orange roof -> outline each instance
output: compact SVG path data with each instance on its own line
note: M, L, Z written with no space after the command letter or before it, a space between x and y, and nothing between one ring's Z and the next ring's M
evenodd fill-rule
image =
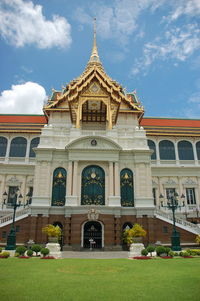
M162 118L152 118L148 117L142 119L140 125L143 126L155 126L176 127L200 127L200 119L180 119Z
M41 133L41 129L47 122L47 118L43 115L0 115L0 132L4 133L8 132L15 133Z
M44 115L0 115L0 123L38 123L45 124L47 123L46 118Z
M146 117L148 118L143 118L140 123L141 126L143 126L147 133L147 135L156 136L154 135L161 136L182 136L189 137L193 136L199 137L200 135L200 119L186 119L164 118L156 118Z
M189 137L193 136L200 137L200 119L186 119L164 118L160 118L146 117L141 120L140 125L143 126L147 133L147 136L182 136ZM41 133L41 129L47 122L46 116L42 115L0 115L0 132L31 133Z

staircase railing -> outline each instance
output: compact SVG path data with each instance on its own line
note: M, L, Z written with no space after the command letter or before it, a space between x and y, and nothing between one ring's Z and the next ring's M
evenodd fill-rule
M0 218L0 228L1 226L1 225L8 222L12 222L13 218L13 213L11 213L9 214L4 216ZM15 219L17 219L22 216L28 214L29 210L29 208L24 208L20 210L17 210L16 212Z
M185 227L189 227L187 228L195 230L198 233L200 233L200 227L196 224L194 224L190 222L185 220L178 217L178 218L176 217L175 219L177 226L181 225ZM173 222L173 218L171 214L164 211L163 211L156 209L155 213L160 216L169 220Z

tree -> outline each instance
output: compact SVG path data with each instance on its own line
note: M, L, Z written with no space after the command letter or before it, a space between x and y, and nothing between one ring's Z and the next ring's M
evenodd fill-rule
M41 246L37 244L33 244L31 247L31 250L35 252L36 252L36 256L38 256L38 252L40 252L41 248Z
M144 237L146 236L146 232L140 224L136 224L130 229L128 229L124 231L123 235L123 239L126 244L127 242L127 245L129 245L133 243L134 243L134 238L139 237Z

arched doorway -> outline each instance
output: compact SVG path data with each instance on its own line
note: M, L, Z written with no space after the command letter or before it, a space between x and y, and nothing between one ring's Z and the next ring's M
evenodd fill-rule
M105 174L104 170L100 167L95 165L91 165L83 169L82 175L81 196L81 205L105 205Z
M84 224L83 231L83 248L91 249L91 241L93 240L94 243L92 243L92 248L97 249L101 249L102 247L102 226L100 222L94 221L89 221Z
M55 226L59 226L61 230L61 236L58 242L60 244L61 250L62 251L64 243L63 238L63 226L61 222L57 221L52 224Z
M122 232L121 236L122 242L122 248L124 251L128 251L129 250L129 246L128 248L127 243L124 242L123 237L124 231L127 230L131 229L133 226L134 225L130 222L125 222L122 227Z

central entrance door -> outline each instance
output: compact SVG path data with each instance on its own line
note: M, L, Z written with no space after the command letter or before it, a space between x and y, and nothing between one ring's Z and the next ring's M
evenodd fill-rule
M95 249L99 249L102 248L102 226L99 222L93 221L88 221L84 226L83 243L83 247L86 248L90 249L91 247Z
M91 204L98 205L105 205L105 175L104 170L100 167L95 165L91 165L84 168L82 174L81 195L81 204L84 205L93 205Z

